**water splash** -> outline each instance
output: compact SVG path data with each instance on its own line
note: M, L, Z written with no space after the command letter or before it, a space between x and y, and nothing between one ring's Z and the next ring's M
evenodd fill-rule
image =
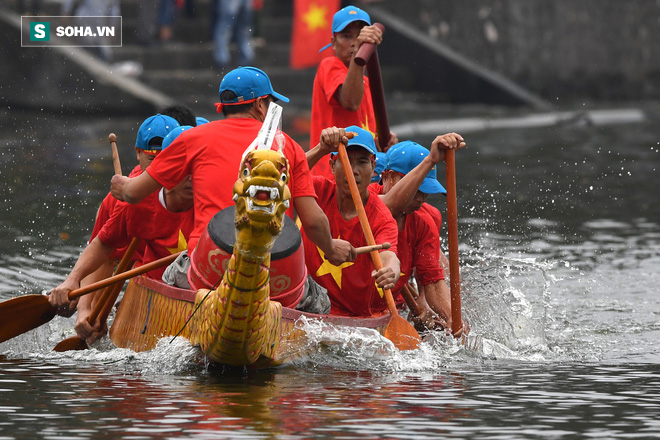
M472 327L471 337L476 340L475 344L481 356L486 359L517 359L533 361L543 361L551 352L549 348L546 333L548 322L553 319L549 312L550 306L549 301L551 289L557 279L549 272L556 264L552 262L539 261L535 258L504 256L472 250L467 258L468 263L463 266L461 273L464 315Z
M473 251L462 271L463 310L472 330L468 337L458 341L439 331L426 333L419 350L399 352L391 342L372 329L335 326L318 320L301 318L296 325L308 335L302 346L297 348L304 356L298 359L294 365L309 367L322 366L345 370L364 370L382 372L414 372L435 371L440 368L497 359L512 359L530 361L543 361L552 356L545 334L547 323L553 319L548 315L550 290L555 280L549 272L554 263L540 262L533 258L496 256ZM47 325L0 345L0 352L10 357L30 357L62 363L79 362L108 365L148 375L185 373L190 371L203 372L206 368L197 349L184 339L178 338L170 345L170 337L161 340L153 351L141 353L115 348L106 337L89 350L78 352L55 353L50 350L61 340L74 335L74 318L68 319L57 317Z

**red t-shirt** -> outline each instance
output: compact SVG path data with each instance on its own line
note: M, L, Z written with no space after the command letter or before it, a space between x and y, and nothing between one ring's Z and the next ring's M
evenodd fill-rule
M189 250L193 250L211 218L218 212L228 206L233 205L233 186L238 177L240 163L243 153L256 137L263 123L251 118L231 118L207 123L181 133L167 149L160 153L148 167L147 172L157 181L166 188L172 188L182 181L187 175L191 174L194 194L194 209L195 225L188 244ZM285 134L284 156L289 160L290 178L288 185L293 198L304 196L314 197L315 193L309 177L309 170L304 151L299 145ZM293 218L293 202L286 213Z
M344 128L353 125L360 127L374 134L376 133L376 123L369 83L369 79L365 76L363 77L364 93L359 109L355 111L345 110L333 96L339 87L343 85L348 69L338 57L332 56L323 59L318 67L313 87L312 108L310 134L310 149L319 143L321 131L326 128L334 126ZM321 175L334 180L328 161L330 157L323 157L311 170L312 174Z
M420 211L428 215L432 219L435 224L438 231L441 231L442 225L442 216L440 210L435 207L425 202L421 205Z
M371 193L378 195L382 195L383 193L383 186L377 182L373 182L375 183L371 183L368 188Z
M102 202L98 210L95 222L89 242L90 243L98 234L103 226L111 216L115 207L119 201L113 197L111 193L108 193ZM127 246L119 249L115 249L110 256L111 259L121 259L125 253ZM134 177L142 173L141 167L138 165L130 172L129 177Z
M403 302L400 294L400 288L412 277L414 268L417 282L421 287L444 279L444 273L439 264L439 234L433 220L427 215L418 211L406 215L405 225L404 229L398 231L398 251L397 255L401 264L401 275L393 290L393 295L398 304Z
M186 249L186 241L192 231L194 223L193 216L193 209L176 213L167 210L159 200L159 192L150 195L138 204L132 205L122 202L118 202L112 216L99 232L99 239L106 245L112 247L127 247L134 236L141 240L139 248L143 249L140 258L133 258L139 263L144 264L173 254ZM164 267L148 272L149 277L160 279L165 269Z
M379 294L371 274L374 268L369 254L359 255L355 261L337 266L332 265L322 257L320 249L307 237L303 229L303 241L308 272L316 282L327 289L331 302L331 314L338 315L369 316L376 312L386 309L385 301ZM332 237L344 239L356 247L367 245L358 217L345 221L339 212L336 196L336 182L319 176L312 176L318 199L319 205L328 217ZM366 204L365 209L376 243L391 242L390 251L397 253L397 226L388 209L378 196L371 194Z
M406 215L405 229L398 231L398 255L401 265L401 275L392 292L397 304L402 304L403 300L400 293L400 289L410 278L413 274L413 267L415 270L417 282L423 286L445 279L443 269L438 265L440 252L438 228L441 224L441 215L438 209L427 203L423 203L419 211ZM383 186L377 183L371 183L369 189L372 194L383 194Z

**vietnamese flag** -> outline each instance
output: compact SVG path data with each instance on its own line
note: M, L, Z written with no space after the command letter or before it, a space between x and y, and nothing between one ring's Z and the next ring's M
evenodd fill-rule
M320 49L329 43L332 35L331 28L333 16L340 9L340 0L294 0L294 13L292 31L290 59L290 66L295 69L317 66L323 58L334 54L331 48L319 53Z

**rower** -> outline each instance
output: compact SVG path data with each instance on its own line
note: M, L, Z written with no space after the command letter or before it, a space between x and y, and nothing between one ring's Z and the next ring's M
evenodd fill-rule
M387 158L385 169L382 174L382 199L388 207L397 223L399 234L399 253L402 275L392 292L399 303L404 303L401 294L403 289L410 289L408 284L414 275L419 291L416 301L421 314L413 319L419 329L451 328L451 307L450 292L445 280L444 271L440 264L439 232L434 220L423 207L429 194L447 194L436 178L436 165L444 160L445 150L463 148L465 143L462 137L454 132L437 137L433 142L430 150L412 141L401 142L391 147L386 154ZM374 192L378 192L378 187L371 187Z
M156 155L161 152L163 139L175 128L180 126L177 120L169 116L161 114L156 114L145 119L139 128L135 143L135 152L138 164L132 170L128 177L140 175L149 165ZM109 256L106 262L100 265L97 270L91 273L80 282L82 287L110 276L117 261L121 259L126 251L126 247L121 247L114 250ZM109 192L101 203L96 216L94 226L88 244L91 244L111 216L118 201ZM141 244L134 254L134 259L139 259L145 244Z
M375 272L369 254L359 255L355 261L337 266L328 263L323 252L309 240L303 227L303 240L307 270L316 282L328 291L331 303L331 315L368 316L385 310L387 306L378 289L392 289L399 278L400 264L396 254L398 233L396 224L389 210L377 195L370 194L369 187L375 166L376 148L373 136L367 131L355 126L350 126L344 129L334 127L325 129L321 132L320 143L306 154L311 167L328 153L332 153L329 161L334 178L330 179L320 176L312 176L319 204L329 218L332 236L346 239L355 247L367 245L342 165L335 152L340 141L346 144L349 160L376 243L391 242L391 249L379 251L384 267ZM349 141L344 135L351 131L354 136Z
M127 247L134 237L142 241L144 250L140 256L136 258L138 264L145 264L186 249L186 242L193 228L193 194L190 176L186 176L177 186L170 190L163 188L138 204L132 205L118 201L110 217L100 230L98 234L83 251L69 274L63 282L50 292L49 302L58 308L67 307L71 311L79 309L75 328L79 337L90 345L107 331L107 327L98 322L93 328L86 319L92 312L94 300L98 300L99 292L83 296L79 300L69 301L68 293L80 286L82 280L101 266L116 249ZM190 127L178 127L165 137L162 144L163 149L167 148L171 140ZM163 270L156 269L146 275L160 280Z

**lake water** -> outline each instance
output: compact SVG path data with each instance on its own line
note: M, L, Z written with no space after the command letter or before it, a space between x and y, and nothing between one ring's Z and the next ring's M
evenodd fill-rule
M577 438L660 438L660 226L660 125L654 109L647 109L648 121L621 125L593 125L578 121L548 127L504 129L465 133L469 147L457 153L457 172L464 314L473 328L465 346L432 333L417 351L397 352L388 341L368 331L339 329L318 343L316 352L294 364L276 370L253 373L218 371L196 363L194 350L183 341L164 341L152 352L139 353L113 348L107 339L85 352L53 353L52 346L73 333L73 319L57 318L36 330L0 344L0 439L188 438L193 439L255 438L272 439L385 439L456 438L484 439ZM74 117L3 109L0 113L0 197L1 209L0 299L46 291L58 284L70 270L87 239L98 204L107 191L113 170L106 135L115 131L125 174L135 164L132 146L140 118ZM444 199L430 200L444 212ZM423 136L416 141L429 144Z

